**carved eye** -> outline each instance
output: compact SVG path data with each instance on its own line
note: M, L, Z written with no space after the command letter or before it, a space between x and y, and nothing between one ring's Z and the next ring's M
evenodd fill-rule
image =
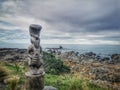
M39 40L38 36L37 38L36 36L36 40Z
M38 56L38 54L35 55Z

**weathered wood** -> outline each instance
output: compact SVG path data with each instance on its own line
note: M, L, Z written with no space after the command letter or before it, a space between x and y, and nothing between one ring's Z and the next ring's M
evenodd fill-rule
M43 90L44 86L44 75L45 75L43 63L42 58L41 52L42 52L40 45L40 37L39 39L41 29L43 28L39 25L32 24L31 26L30 24L29 33L30 31L31 40L31 44L28 49L28 59L29 71L25 73L26 77L26 81L25 86L26 86L26 90Z
M44 86L44 75L39 75L41 74L37 75L32 75L28 72L24 75L26 75L26 90L43 90Z

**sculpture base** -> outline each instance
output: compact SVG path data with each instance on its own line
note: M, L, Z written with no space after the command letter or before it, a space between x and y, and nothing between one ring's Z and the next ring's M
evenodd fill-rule
M24 74L26 75L26 81L25 86L26 84L26 90L43 90L44 88L44 75L43 74L33 75L29 72L28 72Z

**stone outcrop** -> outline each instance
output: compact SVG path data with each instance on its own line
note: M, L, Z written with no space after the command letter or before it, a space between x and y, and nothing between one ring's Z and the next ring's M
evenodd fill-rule
M46 87L42 90L58 90L58 89L52 86L44 86Z
M19 61L17 62L22 61L26 61L27 59L27 50L25 49L11 48L1 48L0 51L0 58L1 62L3 59L3 61L12 62L16 62Z
M102 85L104 82L106 87L108 83L113 89L113 87L117 87L113 85L115 84L119 84L120 82L120 61L119 63L120 59L120 54L116 54L105 56L104 57L96 54L92 52L90 52L82 54L76 54L76 52L70 51L72 52L67 52L61 53L61 54L56 56L56 57L61 59L64 63L65 64L66 64L71 67L71 73L76 73L76 72L80 74L82 78L83 77L84 77L90 80L91 80L96 84ZM96 83L97 82L99 81L99 83ZM106 81L107 83L105 83ZM116 85L118 86L120 85ZM116 88L115 90L117 90Z
M113 54L111 57L111 58L114 64L115 63L120 63L120 54Z
M97 55L96 53L92 52L88 52L81 54L77 53L79 52L70 51L68 52L64 52L60 54L53 54L57 57L55 58L59 58L63 61L69 61L81 63L87 63L98 62L110 64L115 64L120 63L120 54L116 54L108 55L104 56L106 55L101 56L103 55Z

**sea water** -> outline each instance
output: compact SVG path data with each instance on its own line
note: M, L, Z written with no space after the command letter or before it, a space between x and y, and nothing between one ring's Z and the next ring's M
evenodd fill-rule
M41 45L44 51L46 48L59 48L59 46L62 46L63 47L62 51L75 51L80 53L93 52L97 54L120 54L120 45L87 45L73 44L59 44L61 45L57 44L41 44ZM4 43L1 43L0 46L0 48L20 48L27 49L30 44L17 44L19 43L15 44L11 43L12 44L8 43L10 44L6 43L8 44Z
M87 45L73 44L64 44L60 45L50 44L52 45L48 44L50 45L44 45L44 47L48 47L53 48L55 47L56 48L60 46L62 46L64 51L75 51L80 53L93 52L97 54L111 55L112 54L120 54L120 45Z

